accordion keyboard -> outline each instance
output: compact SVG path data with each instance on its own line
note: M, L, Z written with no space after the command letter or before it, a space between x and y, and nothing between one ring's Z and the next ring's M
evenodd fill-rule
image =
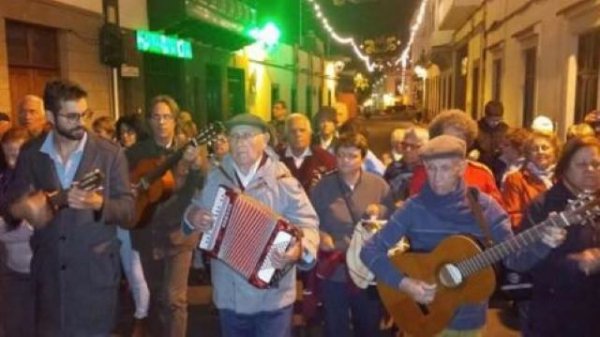
M222 215L226 212L222 212L223 208L228 207L230 203L229 199L226 194L226 190L220 187L217 192L213 206L211 210L212 215L214 220L211 229L203 234L199 244L199 248L206 250L212 250L214 247L217 239L217 235L222 219Z

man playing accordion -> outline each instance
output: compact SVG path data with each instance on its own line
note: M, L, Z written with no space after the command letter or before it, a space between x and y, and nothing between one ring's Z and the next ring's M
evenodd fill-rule
M213 299L219 311L222 334L224 337L247 336L291 336L292 308L296 295L295 265L304 270L314 266L319 237L318 232L318 218L302 187L285 166L266 152L269 137L267 124L257 116L249 114L239 114L227 122L229 143L231 147L230 154L225 157L219 167L214 167L209 174L206 185L201 193L193 199L184 216L184 225L204 233L210 231L215 221L211 211L221 184L254 199L283 217L300 230L302 239L294 240L284 252L275 252L272 262L277 269L290 264L294 266L277 284L266 289L260 289L249 283L247 279L219 259L211 259L212 271ZM265 235L262 233L248 233L252 235Z

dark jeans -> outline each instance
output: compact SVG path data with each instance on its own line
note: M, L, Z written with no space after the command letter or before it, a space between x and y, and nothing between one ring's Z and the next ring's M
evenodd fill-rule
M5 337L34 337L34 292L32 280L30 274L19 273L6 268L2 277L2 295L3 299L1 315L5 330Z
M187 309L188 303L187 298L189 269L191 264L192 254L192 250L184 251L183 250L172 255L166 255L164 258L156 260L146 254L141 255L144 272L150 291L150 305L149 316L150 332L152 336L161 337L185 337L187 328Z
M382 306L375 288L371 287L366 290L357 288L344 282L335 282L324 279L321 283L321 295L324 306L325 316L325 337L377 337L381 335L379 324L382 317ZM350 325L352 323L354 334L351 334Z
M267 312L262 312L254 314L239 314L229 310L220 310L219 312L221 331L222 337L291 337L291 331L292 317L293 309L293 305L278 310Z

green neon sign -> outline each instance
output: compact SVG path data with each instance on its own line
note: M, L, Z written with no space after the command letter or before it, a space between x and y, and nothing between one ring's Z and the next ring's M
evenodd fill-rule
M193 56L191 43L188 41L144 30L138 30L136 33L136 44L139 51L186 59L192 59Z

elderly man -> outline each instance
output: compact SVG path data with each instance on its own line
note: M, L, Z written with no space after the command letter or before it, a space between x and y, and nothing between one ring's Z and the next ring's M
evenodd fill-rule
M422 146L427 142L429 135L427 129L419 126L414 126L406 130L403 138L399 145L403 156L398 160L393 161L387 168L384 174L384 178L390 185L395 202L404 200L409 196L409 184L412 177L414 168L420 164L419 151Z
M317 216L305 192L283 163L270 157L266 150L269 139L268 126L260 117L250 114L240 114L227 122L231 151L223 160L220 167L211 170L201 194L195 198L185 214L184 228L194 228L198 231L204 232L209 231L213 223L211 211L220 184L239 191L268 207L287 219L302 231L303 237L290 246L287 251L274 257L274 264L277 268L292 264L303 269L313 267L319 240ZM224 337L264 337L288 337L291 333L292 305L296 296L296 284L295 267L279 281L279 286L263 290L255 288L243 277L217 258L211 261L211 271L214 301L220 312L221 332Z
M429 125L429 134L432 139L441 135L451 135L460 138L465 142L467 149L471 148L477 136L478 131L476 122L472 119L464 112L460 110L455 109L442 112L433 119ZM498 202L502 205L502 196L496 185L494 177L490 169L481 163L470 160L468 160L464 175L465 181L467 185L476 187L483 192L492 196ZM418 193L425 184L426 180L426 170L421 164L415 168L409 188L411 195Z
M310 120L304 114L295 113L288 116L285 123L285 135L287 142L287 146L283 149L279 151L280 160L286 165L294 177L300 182L307 193L320 179L324 174L335 169L336 165L335 156L317 146L310 146L312 131Z
M410 240L413 251L430 252L444 239L452 235L465 234L472 236L482 241L488 241L486 232L490 233L491 239L497 243L512 238L511 226L507 214L491 197L472 188L467 188L463 175L467 166L465 142L453 136L441 135L431 140L422 148L421 155L427 174L427 182L419 194L408 201L392 215L387 225L370 240L366 244L361 252L361 258L365 264L376 276L378 280L409 295L414 301L425 305L434 301L437 286L404 274L392 264L387 255L389 249L405 236ZM565 239L565 229L547 225L542 231L542 240L526 249L504 259L503 263L512 268L521 270L529 268L550 252L551 248L558 246ZM459 307L446 330L437 336L482 336L481 329L485 323L487 303L477 303ZM473 214L477 207L488 224L478 223ZM473 197L473 205L470 204L468 195ZM484 225L488 230L483 230Z
M46 120L43 100L39 97L34 95L26 95L20 103L18 111L18 125L26 128L33 137L36 137L46 131L48 125Z

